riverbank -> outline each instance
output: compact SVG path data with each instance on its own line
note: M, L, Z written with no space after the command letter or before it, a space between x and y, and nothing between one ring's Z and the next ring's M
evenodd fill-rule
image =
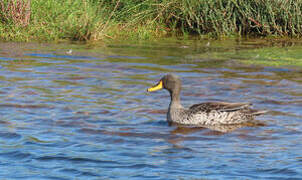
M223 37L246 36L256 36L265 37L269 36L282 37L300 37L302 34L302 2L297 0L285 1L272 1L268 0L246 1L233 0L235 1L217 0L206 1L184 0L160 1L154 0L138 1L116 0L109 1L107 0L70 0L66 1L52 0L5 0L0 5L0 39L6 41L56 41L65 40L88 41L97 41L109 39L150 39L168 36L175 36L186 37L190 35L196 35L213 38Z

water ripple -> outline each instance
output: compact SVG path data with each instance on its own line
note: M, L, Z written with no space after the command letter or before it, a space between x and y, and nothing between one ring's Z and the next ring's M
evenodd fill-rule
M76 59L83 60L93 60L98 59L98 58L87 56L79 56L65 55L49 54L42 54L34 53L30 53L28 54L24 54L27 56L38 57L47 58L51 58L66 59L71 59L78 60Z

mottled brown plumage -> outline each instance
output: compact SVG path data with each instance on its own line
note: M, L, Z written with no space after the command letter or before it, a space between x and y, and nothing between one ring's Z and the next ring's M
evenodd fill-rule
M189 125L196 125L200 126L215 125L226 125L247 123L248 122L253 121L255 116L260 115L266 113L266 111L260 111L251 109L251 103L238 103L216 102L207 102L193 105L187 109L183 108L180 102L181 80L176 76L172 74L168 74L161 79L158 84L153 87L148 89L148 92L155 91L163 88L169 91L171 99L167 115L167 119L169 123L173 123Z

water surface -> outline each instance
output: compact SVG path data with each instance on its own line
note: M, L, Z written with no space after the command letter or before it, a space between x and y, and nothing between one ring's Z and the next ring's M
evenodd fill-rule
M301 44L267 44L251 41L234 42L218 41L214 42L200 41L166 41L153 43L115 43L103 45L13 43L0 43L0 94L1 98L0 109L0 179L186 179L275 179L302 178L302 67L291 64L280 66L275 64L258 62L273 62L277 59L262 53L272 48L282 51L284 47L289 49L289 53L279 57L280 63L287 60L302 61L297 52L302 52ZM269 109L270 113L257 118L264 126L234 128L228 132L204 128L185 128L170 126L166 123L166 111L170 98L166 91L160 91L149 94L145 89L156 83L165 73L174 73L180 76L183 82L182 103L187 107L195 103L206 101L252 102L257 109ZM263 59L255 63L250 62L257 57L257 53Z

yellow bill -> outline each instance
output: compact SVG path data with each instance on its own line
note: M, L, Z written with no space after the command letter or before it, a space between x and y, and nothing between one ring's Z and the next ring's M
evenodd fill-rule
M163 84L161 80L158 84L152 87L147 89L147 92L150 92L159 90L163 88Z

